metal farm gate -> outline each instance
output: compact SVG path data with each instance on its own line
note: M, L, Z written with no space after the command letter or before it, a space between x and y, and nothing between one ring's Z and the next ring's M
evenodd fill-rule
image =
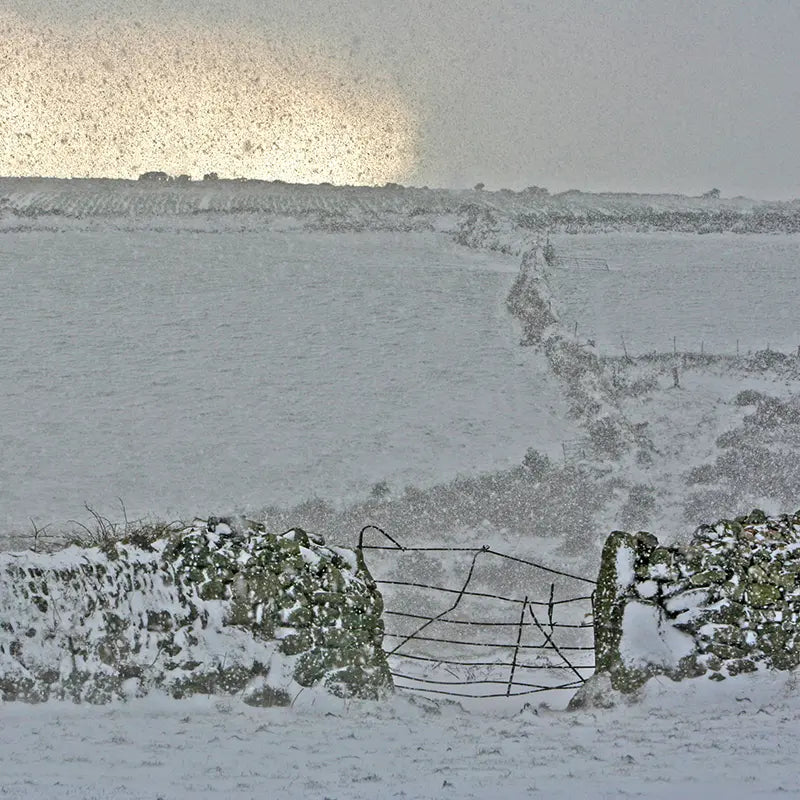
M467 698L511 697L560 690L576 690L594 671L593 608L595 581L497 551L489 547L404 547L380 528L370 525L360 531L358 545L384 595L386 629L384 645L397 689ZM366 531L378 531L390 544L364 544Z

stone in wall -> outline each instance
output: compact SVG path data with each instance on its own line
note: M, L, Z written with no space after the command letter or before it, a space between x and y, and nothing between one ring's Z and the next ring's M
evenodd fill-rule
M70 547L52 554L0 553L0 699L38 701L54 698L97 703L143 695L158 689L178 698L194 694L238 694L253 705L287 704L302 687L321 687L337 696L377 698L393 688L383 648L382 598L358 551L329 546L298 528L276 536L254 523L235 524L211 518L153 540L108 542L102 547Z

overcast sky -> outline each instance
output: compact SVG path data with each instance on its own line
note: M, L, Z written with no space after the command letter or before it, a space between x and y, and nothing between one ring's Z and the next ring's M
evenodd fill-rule
M56 24L94 18L178 18L190 27L211 20L224 25L240 24L262 36L290 41L295 47L327 48L355 74L379 74L399 87L413 106L420 125L419 163L408 183L462 187L481 181L489 188L543 185L554 191L569 189L698 193L716 186L727 196L744 194L760 198L800 197L800 4L799 0L596 0L503 0L426 0L299 2L268 0L169 0L5 0L12 10Z

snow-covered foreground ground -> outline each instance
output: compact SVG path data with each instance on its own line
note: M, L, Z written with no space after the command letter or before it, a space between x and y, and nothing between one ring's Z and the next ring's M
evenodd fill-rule
M569 713L531 707L513 710L501 707L468 712L456 706L397 696L384 704L343 703L303 697L290 709L253 709L235 700L203 699L180 701L152 698L111 707L91 708L54 703L38 706L6 704L0 711L0 796L11 799L152 800L198 800L202 798L295 798L348 800L386 798L633 798L721 798L798 797L796 743L800 734L800 694L797 675L780 674L745 676L716 683L702 679L679 684L652 680L641 705Z
M800 325L789 298L800 294L800 235L737 234L633 233L581 234L552 236L557 253L564 263L550 271L549 282L557 296L562 324L572 334L576 321L579 340L595 339L599 354L623 355L622 336L629 354L673 351L673 342L678 351L700 352L731 355L737 352L737 338L741 353L770 348L794 353L800 343ZM608 272L601 268L599 262L607 264Z
M97 229L3 233L0 263L5 288L0 327L0 522L4 531L28 528L31 516L41 526L85 518L84 502L118 520L121 498L131 519L146 515L166 519L237 510L255 513L265 506L319 497L337 500L366 496L374 482L389 480L393 486L422 485L519 463L529 445L558 454L561 441L574 435L559 388L539 354L518 347L518 334L502 303L519 265L514 257L459 247L445 234L274 232L267 229L199 234L154 230L123 231L110 225Z

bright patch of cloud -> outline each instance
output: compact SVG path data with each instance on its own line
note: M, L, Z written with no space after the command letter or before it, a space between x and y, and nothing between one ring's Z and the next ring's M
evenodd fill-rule
M418 131L413 105L394 86L344 67L313 42L275 43L239 30L160 28L151 25L91 26L79 30L37 27L12 16L0 20L0 174L66 177L134 177L150 169L198 176L215 170L222 177L243 177L291 181L372 184L403 180L416 167Z

